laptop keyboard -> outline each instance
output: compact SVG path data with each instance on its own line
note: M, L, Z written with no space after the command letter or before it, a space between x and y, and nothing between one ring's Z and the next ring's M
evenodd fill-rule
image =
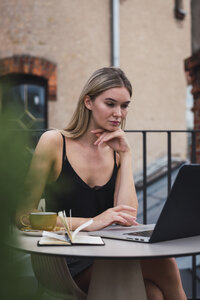
M153 230L149 230L145 231L137 232L124 233L123 235L138 236L150 237L152 234Z

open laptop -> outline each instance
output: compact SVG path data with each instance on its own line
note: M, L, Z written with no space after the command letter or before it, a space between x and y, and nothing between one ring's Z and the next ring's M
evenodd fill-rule
M99 231L95 231L88 233L91 235L96 235L107 238L121 239L125 240L148 243L152 243L181 238L192 237L190 236L200 235L200 164L185 164L180 168L171 190L156 224L133 226L128 227L116 225L109 226Z

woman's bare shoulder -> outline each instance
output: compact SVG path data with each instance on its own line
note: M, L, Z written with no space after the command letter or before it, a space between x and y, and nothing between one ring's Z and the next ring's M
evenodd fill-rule
M53 143L60 144L62 141L62 136L60 131L58 130L50 130L46 131L41 135L40 140L41 141L44 143Z
M61 133L57 130L47 130L49 131L44 132L41 136L35 150L35 154L49 154L49 155L54 157L61 147L62 143L62 137Z

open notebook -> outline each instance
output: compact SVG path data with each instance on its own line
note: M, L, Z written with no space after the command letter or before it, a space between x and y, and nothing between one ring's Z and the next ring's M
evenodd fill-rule
M96 236L80 235L79 232L88 226L92 224L93 220L92 219L79 226L73 233L71 230L71 226L68 225L68 222L66 217L65 212L59 212L58 215L66 231L62 234L52 233L54 232L43 231L43 233L42 237L38 242L38 246L47 246L54 245L56 246L61 245L65 246L74 245L104 245L104 243L100 236ZM70 225L71 223L71 215L70 217Z

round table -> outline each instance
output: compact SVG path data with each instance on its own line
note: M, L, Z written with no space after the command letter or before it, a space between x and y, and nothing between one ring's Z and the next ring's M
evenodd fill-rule
M15 230L13 236L16 238L8 240L9 245L15 248L32 254L33 255L39 254L40 255L64 258L69 257L94 258L95 262L93 268L93 274L88 295L78 299L98 300L102 299L106 300L115 299L133 299L131 295L135 295L135 299L146 300L145 290L139 260L143 259L167 257L175 257L199 254L200 252L200 236L193 237L162 242L153 244L149 244L113 239L103 239L106 245L102 246L75 245L71 246L38 246L37 243L40 237L28 236L18 230ZM67 280L73 280L70 276ZM88 233L80 233L84 235Z

